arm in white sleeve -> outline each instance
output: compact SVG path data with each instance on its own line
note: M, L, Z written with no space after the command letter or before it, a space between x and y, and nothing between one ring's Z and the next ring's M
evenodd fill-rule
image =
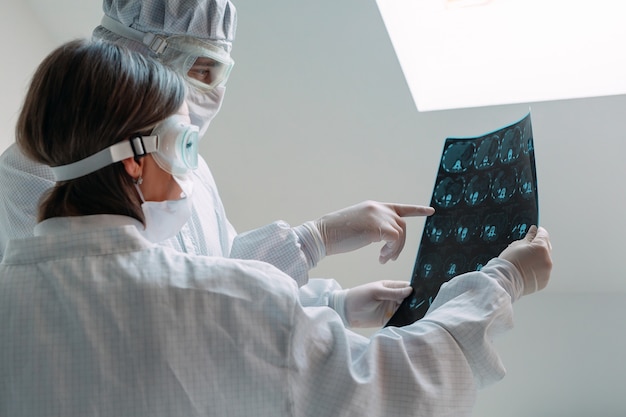
M283 221L278 221L267 226L237 235L234 241L231 253L231 258L261 260L272 264L295 279L299 286L305 285L308 281L308 271L316 266L319 261L325 257L325 247L321 235L312 221L293 228Z
M38 202L44 192L53 187L55 183L52 172L49 167L35 162L27 158L19 149L16 144L11 144L0 157L0 189L2 193L2 199L0 199L0 259L2 258L6 242L13 238L20 238L32 236L36 223L38 207Z
M309 280L307 284L299 288L299 298L302 305L306 307L321 306L331 306L331 300L335 292L343 290L342 289L338 282L332 279L326 279L314 278Z
M277 221L261 228L239 234L234 239L229 258L259 260L272 264L293 278L299 286L305 285L308 281L309 262L305 254L301 249L300 241L293 228L283 221Z
M501 284L505 280L514 280L517 272L511 264L501 263L496 265L489 263L481 271L465 274L455 278L443 286L430 310L423 319L402 328L388 327L381 330L368 339L347 330L338 316L329 309L296 307L294 317L294 334L292 338L290 380L296 406L303 416L377 416L406 415L430 417L445 416L471 416L478 388L503 378L504 368L492 344L492 335L512 326L512 297Z
M511 263L495 257L481 271L467 273L444 284L429 309L424 319L442 326L451 334L469 336L458 338L459 345L464 351L471 367L478 387L483 387L500 379L504 376L505 371L493 346L491 339L513 327L513 317L512 302L521 296L523 288L518 285L521 281L520 273ZM467 305L477 304L489 307L491 302L493 308L489 315L489 319L485 320L483 316L487 310L468 308ZM496 287L491 291L482 291L482 287ZM469 323L475 324L470 330Z

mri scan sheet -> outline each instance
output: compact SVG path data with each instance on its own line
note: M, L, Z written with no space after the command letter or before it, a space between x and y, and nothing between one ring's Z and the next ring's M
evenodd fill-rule
M436 210L435 214L427 218L422 235L411 280L414 291L401 305L387 325L402 326L415 322L424 316L443 283L462 273L481 269L489 260L497 256L510 242L523 238L531 225L538 225L538 201L536 168L530 113L520 121L479 137L446 139L430 204Z

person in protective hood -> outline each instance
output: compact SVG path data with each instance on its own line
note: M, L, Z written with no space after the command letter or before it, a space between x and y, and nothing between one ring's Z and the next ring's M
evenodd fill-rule
M230 54L235 36L237 21L236 9L232 2L223 0L180 0L176 1L152 0L103 0L104 15L99 26L94 29L93 38L114 42L158 60L184 76L189 87L187 99L192 124L198 126L200 137L204 136L211 122L221 107L224 97L225 85L234 64Z
M328 305L338 310L348 326L373 327L384 324L401 302L412 291L408 281L378 281L350 290L343 290L335 280L309 279L308 273L324 256L351 251L375 242L385 242L380 255L381 263L397 258L404 245L406 228L403 217L429 215L435 211L428 207L366 201L294 227L280 220L250 232L238 234L228 220L212 174L204 159L198 155L190 180L185 185L189 206L174 202L156 204L145 202L151 209L151 217L161 226L151 230L150 238L162 245L192 254L261 260L272 264L294 278L301 288L302 301L307 304ZM157 60L184 76L187 86L186 100L192 124L199 127L197 138L202 138L223 103L226 82L234 63L230 55L237 25L236 8L230 0L103 0L103 21L93 30L93 38L115 43ZM31 236L35 225L36 207L41 196L59 180L49 168L27 159L14 144L0 156L0 188L4 191L0 203L0 257L8 240L15 237ZM176 208L176 220L159 221L163 212ZM197 147L197 141L186 145Z

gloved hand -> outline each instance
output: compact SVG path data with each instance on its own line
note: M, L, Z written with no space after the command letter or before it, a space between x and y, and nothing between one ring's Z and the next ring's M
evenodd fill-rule
M531 226L525 238L511 243L498 257L514 264L522 276L524 285L523 295L527 295L540 290L546 287L548 283L552 267L551 252L551 246L548 232L542 227Z
M385 245L381 249L379 260L382 264L386 263L389 259L396 260L403 248L405 241L406 224L403 217L412 216L431 216L434 212L433 207L385 203L366 201L338 211L327 214L314 222L320 234L325 245L325 253L329 255L353 251L374 242L385 241Z
M353 288L336 291L331 296L330 306L341 316L345 324L351 327L379 327L385 324L393 315L404 299L410 295L413 290L409 283L404 281L396 281L384 280L361 285Z

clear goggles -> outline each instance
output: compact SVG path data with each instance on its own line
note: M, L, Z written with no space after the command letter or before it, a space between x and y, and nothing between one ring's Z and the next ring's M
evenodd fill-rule
M202 91L209 91L216 87L225 83L230 75L234 62L228 53L221 47L187 36L173 36L163 40L168 44L160 55L161 61L180 73L185 75L186 80L192 85Z
M185 76L189 83L203 91L209 91L218 86L225 83L233 66L234 62L227 51L216 43L201 40L194 37L183 35L177 35L169 36L143 32L125 25L106 15L102 17L101 26L118 35L142 43L158 56L161 61Z
M150 136L137 136L125 141L113 145L99 152L81 160L70 164L51 168L56 181L66 181L84 176L112 164L131 157L142 157L150 153L161 169L173 175L183 175L197 168L198 162L198 146L199 138L197 126L187 124L184 116L175 114L165 119L154 128Z

